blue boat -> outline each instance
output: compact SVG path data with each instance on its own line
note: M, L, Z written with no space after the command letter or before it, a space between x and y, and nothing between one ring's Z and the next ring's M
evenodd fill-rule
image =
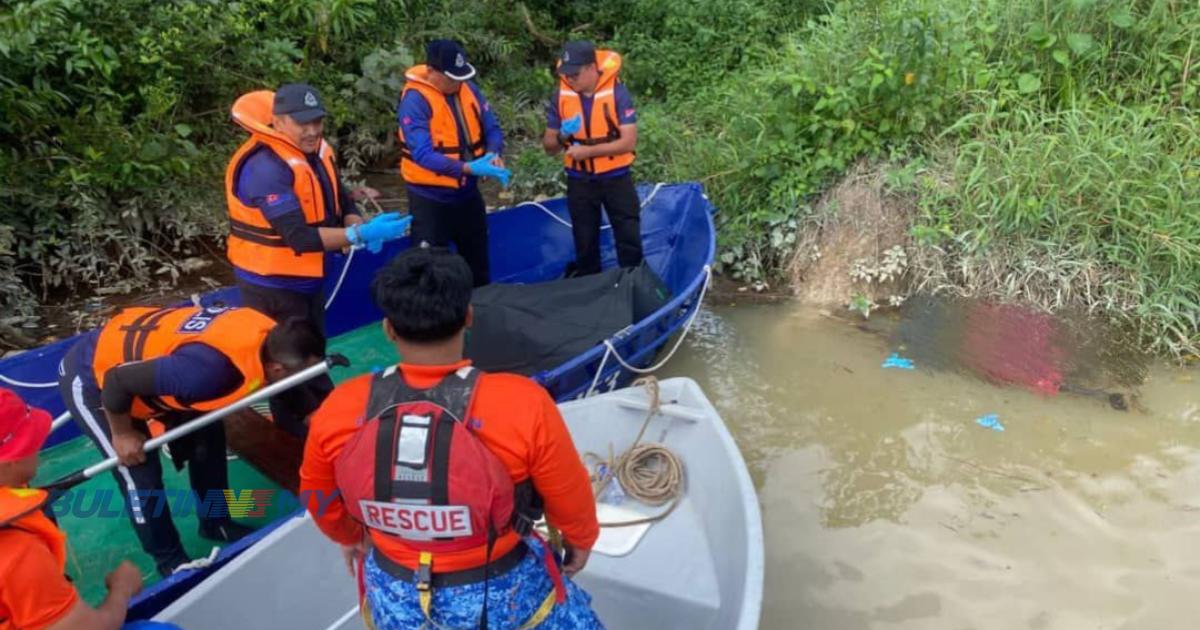
M698 183L639 185L642 202L642 233L646 262L671 292L671 299L653 313L566 362L532 376L560 402L582 398L594 392L607 391L627 384L636 374L630 368L645 369L655 361L669 340L692 322L710 282L715 249L714 209ZM528 202L489 214L490 252L493 282L530 284L559 279L575 254L565 199L560 198L539 203ZM377 255L361 249L348 258L339 254L326 256L327 332L331 338L380 320L382 316L369 299L368 287L375 270L410 244L407 238L387 245ZM0 361L0 384L15 390L28 402L58 415L66 411L56 384L58 363L76 340L74 336ZM290 517L284 517L222 550L209 567L177 573L145 589L131 604L130 619L148 619L215 570L251 546ZM201 303L240 304L237 288L222 288L200 296ZM53 432L45 448L77 438L81 433L69 422ZM603 263L606 268L616 266L611 230L602 232Z

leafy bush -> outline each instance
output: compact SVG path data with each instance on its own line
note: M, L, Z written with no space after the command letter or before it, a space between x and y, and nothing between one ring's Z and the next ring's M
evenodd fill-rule
M419 58L429 37L463 39L506 132L516 198L561 192L560 164L540 153L544 102L554 88L554 56L565 38L588 37L622 52L639 114L639 179L703 181L719 209L720 265L747 281L768 279L783 269L799 230L811 229L811 200L853 163L873 155L924 166L909 179L923 200L915 235L942 263L923 270L926 284L980 287L980 278L941 274L947 265L1010 264L993 293L1117 310L1144 324L1148 343L1164 351L1196 351L1200 341L1195 171L1200 4L1168 0L810 0L615 0L600 4L578 0L406 0L248 0L220 3L203 0L22 0L0 14L0 170L6 178L0 193L0 308L21 310L54 292L173 275L178 258L219 244L225 230L221 170L242 135L227 119L228 105L243 91L304 79L321 89L331 113L329 130L350 173L395 160L394 107L404 68ZM1089 287L1071 267L1109 280L1098 294ZM1031 274L1022 257L1055 271L1051 280Z

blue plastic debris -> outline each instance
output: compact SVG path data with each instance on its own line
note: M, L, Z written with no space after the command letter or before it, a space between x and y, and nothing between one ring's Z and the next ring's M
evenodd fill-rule
M1005 431L1004 425L1000 422L997 414L987 414L976 419L975 422L982 427L991 429L997 432L1001 432Z
M892 368L912 370L916 368L911 359L901 357L896 353L892 353L882 364L882 368Z

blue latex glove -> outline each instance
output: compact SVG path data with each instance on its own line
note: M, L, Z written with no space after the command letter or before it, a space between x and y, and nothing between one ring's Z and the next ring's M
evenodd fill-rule
M511 172L507 169L493 165L492 161L497 158L495 153L489 153L484 156L473 161L466 163L471 175L482 177L491 177L499 180L502 186L506 188L511 177Z
M401 238L407 230L412 221L411 215L403 216L395 212L381 214L373 218L369 222L352 226L346 230L346 235L351 244L357 247L365 247L372 253L378 253L385 242Z
M987 414L976 419L976 423L980 426L985 428L989 428L997 432L1001 432L1005 431L1005 427L1000 421L997 414Z
M563 136L570 136L580 132L582 125L582 118L581 114L577 114L561 123L560 132Z
M892 368L912 370L915 369L912 359L902 358L898 354L894 353L886 358L882 365L883 368Z

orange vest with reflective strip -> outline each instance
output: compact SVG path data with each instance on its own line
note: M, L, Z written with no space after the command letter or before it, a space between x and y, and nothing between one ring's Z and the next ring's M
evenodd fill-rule
M323 226L327 216L341 217L339 182L335 165L335 152L323 139L318 152L331 185L334 200L324 199L318 179L302 151L270 126L274 93L270 91L255 91L242 96L232 105L233 120L251 133L250 137L236 152L228 165L225 178L225 189L231 229L227 247L229 261L237 267L261 275L280 275L322 279L324 272L324 252L295 253L271 226L260 209L244 204L235 193L238 177L245 158L260 146L266 146L289 166L293 175L293 191L299 201L306 224L317 227Z
M47 491L25 488L0 487L0 529L9 528L22 530L38 537L49 549L56 560L59 572L65 573L66 551L66 536L41 510L48 497Z
M424 64L410 68L406 73L406 83L402 91L401 101L411 89L419 92L429 104L432 111L429 127L434 150L454 159L469 162L485 154L482 111L474 92L466 82L462 83L457 95L458 111L454 110L449 103L446 95L431 84L428 78L430 71ZM465 178L456 178L440 174L420 166L412 157L411 149L407 146L402 125L398 131L401 149L400 172L407 184L459 188L465 184ZM466 147L460 146L460 124L468 143Z
M614 89L619 80L618 76L622 63L620 55L614 51L596 50L596 58L600 76L593 96L590 117L583 120L582 129L567 140L568 144L598 145L614 141L621 137ZM564 156L564 163L567 168L590 174L600 174L631 165L636 157L634 152L576 161ZM566 120L583 113L581 95L573 90L561 75L558 102L558 112L561 120Z
M173 410L211 411L228 405L258 389L265 381L260 351L266 337L275 324L272 319L250 308L210 308L188 307L166 308L138 307L123 310L102 327L97 343L92 369L97 382L102 389L106 374L110 369L126 363L160 358L189 343L202 343L215 349L227 357L242 375L243 383L236 390L221 398L184 404L169 395L150 399L136 398L131 413L133 417L145 420Z

